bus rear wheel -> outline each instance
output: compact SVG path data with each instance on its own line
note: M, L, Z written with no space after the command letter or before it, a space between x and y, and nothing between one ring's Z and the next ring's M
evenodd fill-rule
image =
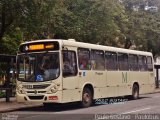
M83 90L82 97L81 106L85 108L91 106L93 102L93 96L91 90L88 88L84 88Z
M137 84L134 84L132 90L132 99L135 100L139 98L139 88Z

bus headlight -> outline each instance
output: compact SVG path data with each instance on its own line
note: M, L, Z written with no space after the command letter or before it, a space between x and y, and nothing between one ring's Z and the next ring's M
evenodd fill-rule
M58 89L57 85L55 85L52 87L51 88L47 93L48 94L56 93L58 90Z
M25 94L25 90L24 92L23 87L19 86L16 88L16 91L20 94Z

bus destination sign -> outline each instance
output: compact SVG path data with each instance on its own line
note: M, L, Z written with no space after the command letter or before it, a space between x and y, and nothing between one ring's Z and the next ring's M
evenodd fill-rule
M21 53L32 52L46 51L53 50L59 50L59 43L55 41L56 42L38 42L34 43L22 44L19 49L19 50Z

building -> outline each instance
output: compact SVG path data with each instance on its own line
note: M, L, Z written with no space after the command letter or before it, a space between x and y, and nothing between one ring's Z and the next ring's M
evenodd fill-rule
M158 12L158 7L156 6L145 6L144 10L147 11L154 12Z

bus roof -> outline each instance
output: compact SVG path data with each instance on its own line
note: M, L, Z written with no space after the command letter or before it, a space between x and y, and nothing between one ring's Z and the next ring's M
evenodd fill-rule
M69 40L57 39L46 39L44 40L38 40L26 42L25 42L20 45L31 43L42 42L46 42L51 41L49 42L54 41L58 41L61 45L66 46L77 47L86 48L93 49L102 50L116 52L122 53L133 54L144 55L148 56L152 56L152 53L150 52L141 51L128 49L114 47L101 45L94 44L88 43L79 42L72 40L74 39Z

